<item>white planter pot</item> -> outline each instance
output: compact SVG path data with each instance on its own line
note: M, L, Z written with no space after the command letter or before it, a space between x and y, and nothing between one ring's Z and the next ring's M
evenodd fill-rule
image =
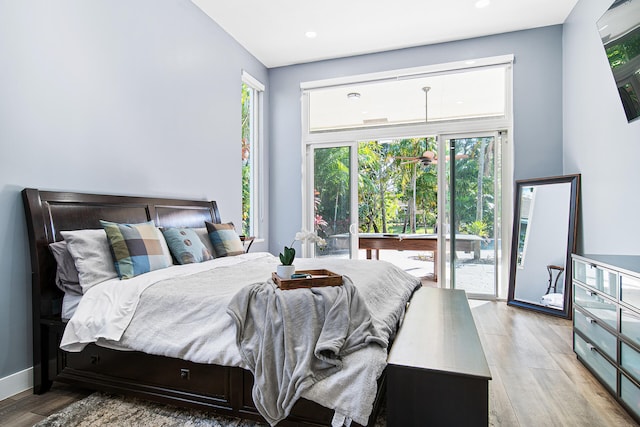
M282 279L291 279L291 277L295 272L295 266L293 265L279 265L278 264L276 274Z

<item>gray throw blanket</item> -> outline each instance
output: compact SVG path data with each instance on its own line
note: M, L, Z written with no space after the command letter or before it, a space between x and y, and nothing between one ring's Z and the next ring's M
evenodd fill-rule
M253 374L255 379L252 395L258 411L272 426L287 417L300 395L314 383L338 371L342 366L341 357L372 343L387 347L386 337L374 327L369 310L349 278L345 276L343 286L288 290L282 291L271 280L244 287L232 298L227 310L236 324L237 344L243 359Z

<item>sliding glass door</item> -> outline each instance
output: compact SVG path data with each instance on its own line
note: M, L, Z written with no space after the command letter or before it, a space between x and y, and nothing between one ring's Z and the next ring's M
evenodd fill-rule
M501 182L500 167L500 138L498 132L480 134L476 136L462 135L451 135L443 138L445 142L441 152L445 155L446 161L440 170L445 190L443 197L443 227L439 235L442 239L440 247L447 256L441 258L440 265L444 272L443 276L447 287L465 290L469 294L474 296L497 297L498 262L500 255Z
M309 144L307 154L307 168L305 229L316 231L328 243L324 247L308 244L305 249L308 256L325 257L362 258L371 256L389 261L418 276L435 281L442 287L461 289L476 297L494 298L498 295L499 269L501 256L502 180L502 164L501 160L503 133L495 131L470 134L443 135L420 138L396 138L332 144Z
M306 248L310 256L327 257L356 258L357 254L357 173L353 171L357 166L356 150L354 142L343 144L325 144L317 146L313 145L308 147L308 168L311 172L311 179L307 184L307 202L305 219L306 229L315 231L320 237L324 238L327 244L322 246L308 244Z
M477 59L469 61L302 83L302 143L304 147L303 224L306 229L315 231L327 241L327 247L304 246L303 256L377 257L394 263L427 281L434 280L441 287L464 289L469 294L484 297L507 296L501 285L509 273L500 259L502 238L509 239L508 224L511 213L502 212L501 197L508 206L511 202L512 168L512 150L502 145L501 129L512 129L511 89L512 55ZM510 178L501 182L501 171Z

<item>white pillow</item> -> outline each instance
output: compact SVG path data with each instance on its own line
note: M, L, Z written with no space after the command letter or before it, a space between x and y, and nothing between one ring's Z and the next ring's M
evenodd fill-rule
M106 233L103 229L84 229L86 230L63 231L60 233L67 243L67 247L74 260L83 294L85 293L92 287L97 284L110 279L118 277L114 263Z

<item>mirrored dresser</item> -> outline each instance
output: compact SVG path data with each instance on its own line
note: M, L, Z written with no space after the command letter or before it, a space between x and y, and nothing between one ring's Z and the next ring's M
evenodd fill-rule
M640 423L640 256L610 255L574 255L572 259L574 350L578 358L628 411Z

